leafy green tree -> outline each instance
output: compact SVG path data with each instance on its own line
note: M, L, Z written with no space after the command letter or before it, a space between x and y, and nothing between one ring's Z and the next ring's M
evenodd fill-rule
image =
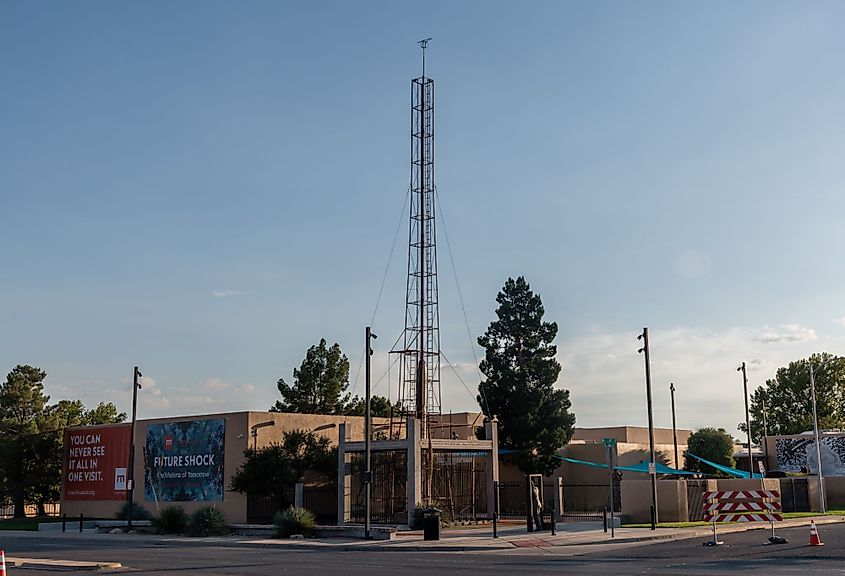
M735 467L735 461L733 457L733 450L734 444L732 436L722 428L705 427L698 430L688 437L688 452L715 463L730 467ZM685 470L694 472L711 473L717 472L713 468L685 454Z
M274 412L291 412L321 414L343 414L350 395L344 395L348 387L349 373L349 362L337 343L328 348L325 339L321 339L318 345L310 347L299 369L294 369L293 375L294 381L292 385L288 385L282 377L277 384L282 399L269 409Z
M116 406L110 402L106 403L100 402L97 407L85 411L83 418L83 425L93 425L119 423L126 421L128 415L124 412L119 412Z
M812 408L809 373L809 366L813 366L819 424L821 429L845 428L845 358L834 356L828 353L818 353L807 358L795 361L777 370L774 378L767 380L764 386L759 387L752 393L750 406L752 435L753 442L760 442L763 435L763 404L766 408L766 430L768 435L778 435L799 434L813 429ZM744 422L737 427L744 433L746 428Z
M336 449L332 449L328 438L303 430L294 430L283 434L282 442L255 449L249 448L244 453L244 462L232 477L230 489L239 493L269 495L284 497L285 493L301 480L308 470L323 474L329 479L334 479L337 469L337 456Z
M557 323L543 322L544 310L540 296L533 293L523 277L515 279L509 278L497 296L497 320L491 322L485 334L478 338L478 343L486 349L485 359L481 361L480 368L487 380L480 382L477 400L486 417L498 416L499 422L499 441L502 448L515 450L515 463L525 473L541 472L550 475L557 466L556 451L570 440L574 430L575 416L570 410L569 391L553 387L562 368L555 358L556 348L553 342L558 330Z
M401 402L398 401L392 405L388 398L381 396L375 395L371 397L371 415L374 417L389 417L401 413ZM355 416L364 416L366 407L366 399L356 395L346 406L344 411L346 415Z

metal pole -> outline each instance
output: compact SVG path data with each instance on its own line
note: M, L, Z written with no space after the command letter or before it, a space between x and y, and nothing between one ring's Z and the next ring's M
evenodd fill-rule
M608 461L609 477L610 499L610 516L611 536L615 538L614 527L614 472L613 449L612 445L608 445Z
M809 367L810 387L812 404L813 420L815 445L815 449L817 462L817 477L819 496L819 506L821 514L826 512L826 507L821 459L820 452L820 441L817 412L814 373L811 363Z
M754 472L751 438L751 432L748 401L747 382L746 365L743 361L741 365L737 370L742 372L745 410L745 416L747 432L747 450L748 454L750 478L753 478Z
M655 464L656 460L655 455L654 429L653 420L653 409L651 385L648 328L644 326L643 333L637 338L644 340L644 345L638 352L644 352L648 414L650 467L649 474L651 479L652 495L651 525L651 529L655 531L658 520L657 487Z
M371 331L371 327L367 326L365 330L365 359L366 364L365 375L365 381L366 385L365 394L365 484L365 539L371 539L371 507L372 485L371 455L371 360L372 350L370 344L371 339L376 337Z
M135 437L136 423L137 401L137 392L140 387L139 379L142 375L139 370L138 366L135 366L133 372L132 420L131 425L129 458L127 476L128 529L132 529L132 522L134 499L134 479L135 457Z
M676 424L675 399L675 390L674 383L670 383L671 402L672 416L673 436L674 448L674 458L675 468L680 468L680 465L678 451L677 433Z
M769 457L767 439L767 414L765 397L761 395L762 412L763 438L764 456L766 464L766 469L769 470Z

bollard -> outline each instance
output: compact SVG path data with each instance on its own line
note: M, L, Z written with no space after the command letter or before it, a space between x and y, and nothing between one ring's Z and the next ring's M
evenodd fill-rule
M556 526L555 528L556 520L556 514L553 506L553 510L551 514L551 535L556 535Z
M493 537L498 539L497 529L497 525L499 506L499 482L495 481L493 486L494 492L494 508L492 512L493 532Z
M603 529L606 534L608 531L608 510L606 506L604 509L603 507Z
M68 514L64 513L62 515L62 532L64 533L66 530L67 515Z
M79 532L82 533L83 531L83 513L80 513L79 518Z

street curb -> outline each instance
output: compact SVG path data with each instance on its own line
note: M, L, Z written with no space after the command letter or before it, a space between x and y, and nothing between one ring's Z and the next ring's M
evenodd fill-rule
M47 567L47 569L52 569L64 571L71 571L115 569L124 567L120 562L103 562L81 561L61 560L13 557L6 557L7 564L16 568L22 568Z

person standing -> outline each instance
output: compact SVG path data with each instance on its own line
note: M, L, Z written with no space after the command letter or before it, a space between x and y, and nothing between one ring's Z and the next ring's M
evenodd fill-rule
M543 529L542 516L542 499L540 489L537 482L531 481L532 497L532 515L535 531L539 531Z

